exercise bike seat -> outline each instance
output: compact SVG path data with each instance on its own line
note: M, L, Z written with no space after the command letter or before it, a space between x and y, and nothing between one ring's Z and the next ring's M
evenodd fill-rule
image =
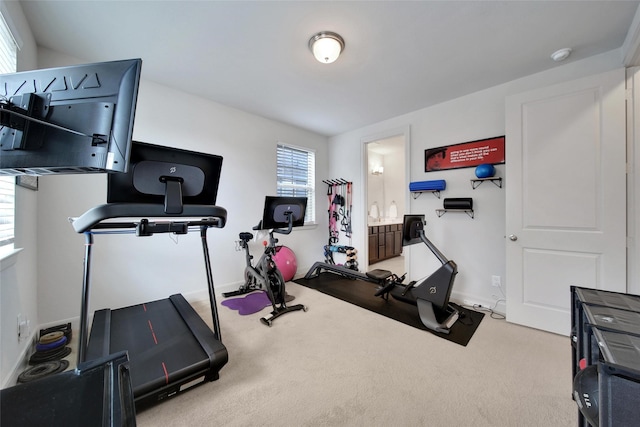
M239 235L240 240L247 242L253 239L253 234L248 232L241 232Z

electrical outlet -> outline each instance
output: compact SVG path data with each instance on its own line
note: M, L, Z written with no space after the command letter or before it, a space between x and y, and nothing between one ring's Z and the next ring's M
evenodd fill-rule
M28 337L30 333L30 322L27 316L25 315L18 315L17 319L17 323L18 329L17 327L18 339L20 341L22 341Z
M492 281L491 283L493 287L500 287L501 285L501 277L496 275L493 275L492 277Z

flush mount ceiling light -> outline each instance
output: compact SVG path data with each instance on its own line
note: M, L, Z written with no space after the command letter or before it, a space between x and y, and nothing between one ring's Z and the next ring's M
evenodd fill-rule
M572 51L572 49L568 48L564 48L558 50L551 54L551 59L556 62L559 62L564 60L568 58Z
M344 39L337 33L326 31L315 34L309 41L309 47L315 57L319 62L328 64L334 62L339 56L344 49L345 45Z

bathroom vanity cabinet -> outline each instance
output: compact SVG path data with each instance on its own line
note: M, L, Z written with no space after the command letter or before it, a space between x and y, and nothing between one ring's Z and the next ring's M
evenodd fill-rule
M402 224L391 224L369 225L368 231L369 264L398 256L402 254Z

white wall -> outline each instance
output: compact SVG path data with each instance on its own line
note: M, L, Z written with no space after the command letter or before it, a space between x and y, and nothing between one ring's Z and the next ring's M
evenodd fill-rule
M250 230L261 218L265 195L276 195L276 145L278 141L316 150L318 182L326 176L327 152L325 137L233 109L144 80L144 58L134 131L135 140L221 155L224 157L217 204L227 209L228 217L226 228L208 230L208 240L216 289L234 289L243 281L244 253L234 251L239 232ZM177 237L165 234L142 238L118 235L95 235L90 310L120 307L167 297L174 293L183 293L187 297L206 297L206 280L199 232ZM42 322L53 322L78 317L80 307L84 238L73 230L66 217L80 215L90 208L106 202L106 175L67 175L41 177L38 214L39 298L39 311ZM281 243L287 245L296 253L300 272L305 273L315 261L322 259L326 220L316 227L295 230L291 235L279 237ZM42 49L39 54L39 64L41 68L65 65L78 61ZM320 191L315 204L322 207L326 196ZM252 245L255 254L259 254L261 243Z
M424 213L427 221L426 235L448 258L457 262L459 271L452 294L453 301L469 300L492 306L501 295L491 284L491 275L501 275L505 289L505 189L510 183L504 175L504 165L497 166L497 176L504 177L502 189L486 182L476 189L472 189L470 179L474 178L474 168L424 173L424 149L503 135L505 131L504 101L508 95L551 84L622 67L620 50L615 50L598 56L560 66L556 68L401 116L330 138L329 145L329 173L353 180L355 194L361 194L363 171L353 171L353 160L360 157L362 166L362 142L370 140L372 135L410 126L410 181L445 179L448 186L439 199L426 192L416 199L411 198L407 213ZM415 280L432 273L439 264L434 256L423 246L413 246L407 249L410 262L409 278ZM473 197L475 220L462 213L447 213L439 219L434 210L441 207L444 197ZM366 236L363 212L364 199L355 197L353 217L353 245L361 252L365 250ZM344 176L344 171L352 171L352 176ZM497 310L504 312L504 305L498 305Z
M22 187L16 187L16 208L22 214L16 215L16 232L15 247L24 249L12 260L3 260L0 266L0 386L4 386L13 380L10 376L22 363L30 344L30 337L19 341L17 334L17 316L20 314L30 321L31 330L29 335L33 336L39 323L37 307L37 272L33 265L37 265L36 248L36 238L37 232L35 219L37 206L37 193ZM36 45L19 3L1 1L0 10L20 43L20 48L17 59L17 69L21 71L36 68Z

